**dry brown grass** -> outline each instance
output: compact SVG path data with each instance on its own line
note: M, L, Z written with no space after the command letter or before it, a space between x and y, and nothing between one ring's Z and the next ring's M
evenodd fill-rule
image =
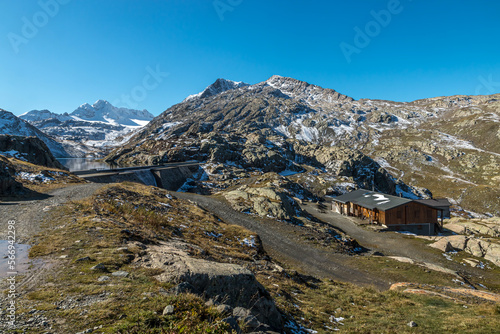
M94 197L69 204L56 210L45 226L45 232L37 237L37 244L30 249L30 256L57 258L64 255L65 259L58 260L62 264L44 284L27 295L30 301L36 303L52 317L59 319L61 324L56 330L62 333L77 329L81 330L98 325L103 325L103 332L134 333L158 333L162 330L168 333L178 333L183 327L185 332L228 333L228 326L220 321L224 317L213 308L205 306L203 298L190 295L169 296L158 293L172 288L172 284L159 282L154 278L163 271L156 269L138 267L131 263L129 255L138 258L142 249L124 243L124 239L130 238L130 234L124 234L124 230L131 231L133 239L148 243L180 237L204 250L190 255L217 261L246 263L259 251L241 244L241 240L250 236L250 232L237 226L227 225L211 214L191 203L168 197L166 190L130 183L104 186ZM68 298L83 298L87 296L98 296L106 292L109 296L84 308L89 312L83 315L70 309L56 309L55 303ZM98 282L98 278L104 274L90 269L98 263L103 263L110 271L125 270L131 274L126 278L114 278L109 282ZM163 307L170 304L174 305L178 311L173 316L162 316ZM76 261L86 257L91 259L87 261Z

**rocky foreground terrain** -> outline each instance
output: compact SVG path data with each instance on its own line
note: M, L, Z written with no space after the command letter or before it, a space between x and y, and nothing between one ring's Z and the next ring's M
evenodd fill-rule
M265 81L254 85L223 84L224 80L220 79L202 93L195 95L168 109L140 131L126 144L112 152L106 160L121 164L153 164L194 159L220 165L219 172L227 174L227 178L242 171L289 173L308 171L301 179L317 195L338 194L354 188L363 187L412 198L424 198L431 195L450 198L460 213L469 216L476 214L500 215L499 191L500 187L500 95L439 97L409 102L397 102L365 99L355 100L338 92L289 78L274 76Z
M399 239L421 249L428 259L461 271L394 258L362 247L333 226L329 226L304 212L298 215L306 218L308 224L292 224L272 218L262 219L257 215L246 215L254 229L265 231L265 245L257 233L240 226L234 212L225 205L220 217L196 203L204 198L223 204L224 198L171 192L159 188L130 183L104 185L80 184L49 192L42 215L35 213L29 222L45 221L33 231L29 241L34 246L28 251L34 267L18 276L16 329L37 333L281 333L328 333L334 331L369 333L388 331L402 333L414 331L414 327L427 332L493 332L499 325L498 305L500 296L495 293L500 285L497 267L463 267L454 260L448 260L430 247L426 250L420 239ZM250 186L237 190L238 197L246 194L269 198L293 191L301 192L279 177L269 175L259 180L264 186L254 191ZM9 217L16 215L20 221L29 217L20 216L21 208L11 204L2 208L2 215ZM304 263L287 261L291 253L280 253L291 245L294 257L299 260L305 255L313 257ZM0 304L4 310L9 302L7 294L1 294ZM5 322L1 322L1 331L14 330ZM72 187L80 194L68 202ZM275 244L269 242L269 237L282 241ZM310 271L311 265L324 270ZM36 200L22 205L38 205ZM310 202L308 211L315 212ZM348 282L361 282L359 287ZM291 206L298 212L301 207ZM41 186L43 181L33 180Z
M13 327L6 320L0 323L2 332L63 333L301 333L342 331L363 333L384 332L412 332L415 326L424 331L477 332L493 332L499 325L499 267L492 248L498 235L498 220L452 220L444 226L461 234L429 240L377 232L357 226L347 218L336 216L317 203L318 197L306 187L310 178L321 177L322 168L302 165L302 174L289 170L284 175L215 163L204 164L195 180L188 180L180 189L218 194L210 196L183 192L173 192L129 182L105 185L89 183L53 166L58 164L40 139L5 136L4 145L13 157L0 156L1 185L13 193L7 199L2 191L0 211L2 217L16 220L18 241L32 245L29 254L30 264L19 263L20 274L16 278L16 321ZM7 292L0 295L1 317L6 317L11 298ZM465 257L461 255L453 237L463 237ZM28 247L18 245L16 256L27 258ZM345 229L361 238L359 244ZM1 221L1 231L7 231L6 221ZM485 253L474 253L474 243ZM0 286L5 291L7 281L2 278Z

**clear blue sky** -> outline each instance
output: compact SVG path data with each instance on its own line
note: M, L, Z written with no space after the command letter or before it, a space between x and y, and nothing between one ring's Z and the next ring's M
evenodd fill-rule
M449 0L400 0L397 6L395 0L350 1L248 0L112 0L58 0L24 1L0 0L0 107L18 114L34 109L47 109L59 113L72 111L81 104L102 99L119 104L148 110L156 115L189 95L200 91L220 77L252 84L263 81L275 74L292 77L335 90L353 97L405 101L428 97L461 94L490 94L500 92L500 4L499 0L481 1ZM378 24L372 13L383 10L391 16L382 15ZM355 36L369 33L368 40ZM158 70L156 78L148 73Z

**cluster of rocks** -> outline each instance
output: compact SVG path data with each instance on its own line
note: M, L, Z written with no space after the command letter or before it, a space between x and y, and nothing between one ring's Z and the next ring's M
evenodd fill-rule
M442 237L437 237L437 241L429 246L439 249L444 252L455 251L464 251L478 258L483 258L500 267L500 226L498 218L480 220L478 219L469 221L455 218L445 225L445 228L459 234ZM473 266L479 266L480 262L474 259L466 259L466 262Z
M222 193L235 209L242 212L253 213L265 217L269 217L276 218L280 220L290 220L294 217L302 215L302 211L297 202L306 199L313 199L314 197L310 192L296 184L275 173L268 173L260 177L250 185L244 185L234 190Z
M46 314L46 310L38 310L34 308L28 311L17 313L16 316L15 327L10 326L7 321L0 321L0 332L9 332L9 330L32 330L37 329L46 331L51 329L52 325ZM5 304L0 297L0 316L2 319L6 319L7 312L5 311L9 305L8 304L9 300L5 299Z

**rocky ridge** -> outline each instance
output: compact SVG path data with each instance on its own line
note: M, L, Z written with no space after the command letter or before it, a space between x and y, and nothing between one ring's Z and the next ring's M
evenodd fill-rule
M37 137L25 137L9 135L4 135L0 134L0 154L8 157L12 157L38 165L54 168L65 169L63 165L58 161L55 158L45 143Z

